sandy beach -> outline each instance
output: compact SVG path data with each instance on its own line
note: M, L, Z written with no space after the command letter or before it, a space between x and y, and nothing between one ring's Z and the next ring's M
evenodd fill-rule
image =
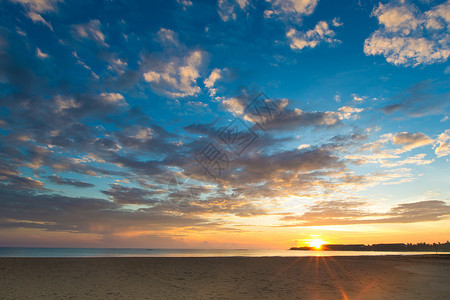
M273 257L183 258L0 258L0 299L7 299L446 299L450 294L450 255L426 256L327 257Z

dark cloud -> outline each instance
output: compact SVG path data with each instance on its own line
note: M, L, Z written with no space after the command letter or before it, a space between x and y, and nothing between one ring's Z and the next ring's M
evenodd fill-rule
M369 211L367 202L355 201L321 201L309 207L308 211L301 216L285 216L280 219L291 223L283 226L289 227L304 226L341 225L368 224L391 223L411 223L435 221L446 219L450 217L450 206L443 201L437 200L429 200L412 203L406 203L397 205L393 207L387 213L375 213Z
M237 169L241 170L233 174L237 181L246 182L260 182L273 180L279 177L280 174L285 173L295 174L299 172L307 172L324 169L337 169L344 168L345 163L340 161L339 157L335 156L330 152L324 149L317 148L308 150L302 149L300 150L296 149L288 151L283 151L270 155L263 155L252 157L248 157L236 160Z
M165 211L147 210L139 210L135 211L123 209L121 205L115 202L96 198L68 197L59 195L18 192L0 187L1 200L0 205L0 223L3 228L39 228L47 230L68 231L82 233L95 233L107 236L114 233L126 232L128 230L162 230L174 228L181 226L208 226L208 222L202 218L171 214Z
M400 100L399 102L382 107L383 112L389 115L398 112L411 117L418 117L439 114L443 114L449 103L450 97L450 92L443 92L441 87L445 87L445 83L435 82L429 80L423 81L412 86L405 91L403 95L399 96Z
M52 175L47 177L50 181L59 185L68 185L80 188L86 188L93 187L96 185L89 183L73 179L62 178L62 177L56 175Z
M107 195L111 197L111 199L120 204L133 204L148 205L152 205L157 204L158 200L152 197L156 195L163 193L157 190L153 191L134 187L127 187L121 186L117 184L113 184L110 189L102 192Z
M283 113L277 116L278 117L271 118L264 122L264 127L269 130L288 130L290 131L298 129L300 127L327 127L336 126L341 124L338 114L331 112L306 112L299 109L284 109Z

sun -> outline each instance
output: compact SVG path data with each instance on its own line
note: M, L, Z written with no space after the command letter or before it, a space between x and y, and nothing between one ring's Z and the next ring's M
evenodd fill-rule
M316 249L320 249L322 245L323 243L324 245L324 241L323 241L319 239L314 239L309 242L310 247L314 247Z

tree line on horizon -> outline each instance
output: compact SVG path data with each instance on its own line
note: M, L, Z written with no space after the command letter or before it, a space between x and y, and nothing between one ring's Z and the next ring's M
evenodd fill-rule
M431 244L423 242L424 243L415 243L417 244L409 243L374 244L370 245L358 244L324 244L318 249L314 247L293 247L289 249L294 250L321 250L344 251L416 251L439 252L450 252L450 242L448 241L445 243L440 243L440 242Z

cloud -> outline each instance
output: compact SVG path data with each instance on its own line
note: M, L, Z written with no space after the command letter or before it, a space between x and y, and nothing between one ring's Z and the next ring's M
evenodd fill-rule
M102 33L101 28L101 24L99 20L97 18L86 23L74 25L72 25L72 32L79 37L84 39L88 39L92 40L101 46L109 47L109 46L105 41L105 35Z
M151 191L144 189L133 187L126 187L115 184L113 184L110 189L102 192L107 195L111 197L112 200L119 204L128 204L149 205L153 205L159 201L152 197L162 192L156 191Z
M150 210L135 210L122 209L122 205L105 199L81 197L68 197L59 195L45 194L36 195L32 193L20 192L1 188L2 197L0 204L0 226L4 228L38 228L53 231L63 231L75 233L86 233L99 234L105 238L120 233L152 230L160 231L187 226L205 226L213 225L202 218L171 214L166 211Z
M55 106L54 108L56 112L60 113L64 113L66 110L79 108L83 105L81 103L77 101L73 98L65 98L59 95L58 94L55 98L55 103L54 101Z
M55 175L49 176L48 177L48 178L50 181L59 185L68 185L73 186L79 188L85 188L94 187L95 185L90 183L84 182L78 180L72 179L63 178L54 174Z
M420 20L416 17L417 11L414 6L410 6L406 5L402 6L384 5L380 3L379 7L374 10L373 15L377 17L380 25L383 24L387 31L397 32L401 32L405 34L409 34L412 31L416 30L420 24Z
M36 48L36 56L41 59L45 59L49 57L49 55L43 52L38 48Z
M90 71L90 73L94 78L99 79L99 76L93 71L91 67L86 64L78 55L76 51L73 51L72 54L76 59L76 62L84 68L89 71Z
M433 144L433 139L426 135L420 132L413 133L407 132L402 132L394 134L391 133L387 134L383 134L379 140L362 145L359 150L362 151L370 151L370 155L351 155L346 157L353 159L360 160L361 163L379 163L385 166L394 166L394 165L410 163L424 164L431 161L421 160L426 155L422 154L419 154L414 157L409 158L400 162L386 162L387 159L393 159L400 158L400 154L410 151L414 149L428 145ZM388 149L382 148L390 142L394 145L399 145L402 147L398 149Z
M270 1L272 5L270 10L266 10L265 13L266 17L279 16L283 18L289 17L295 19L299 20L303 16L311 15L314 11L317 5L318 0L274 0Z
M367 97L368 96L360 96L356 94L352 94L352 97L354 101L360 102L364 101Z
M127 103L124 97L119 93L101 93L100 95L102 100L106 103L109 104L117 105L122 106L127 105Z
M234 119L230 112L248 125L254 117L244 111L253 98L249 95L220 94L226 90L249 82L227 82L227 68L237 67L222 61L223 51L214 56L214 66L206 70L207 53L197 48L190 48L179 41L179 37L185 39L187 27L176 33L176 22L143 35L130 20L114 22L91 20L88 15L82 24L70 25L61 38L73 33L77 41L66 38L59 46L66 49L62 56L38 43L31 43L33 29L28 33L30 40L16 34L19 29L0 29L0 61L1 83L5 88L0 100L5 111L0 116L2 131L0 139L0 176L1 182L0 225L6 228L31 228L95 234L100 240L114 235L149 230L169 235L192 226L201 230L223 229L222 224L242 225L240 218L274 213L283 207L283 201L304 201L296 198L328 199L378 184L396 183L414 179L414 170L404 169L358 174L350 158L346 158L370 133L358 128L365 120L354 122L359 117L370 117L371 111L349 105L329 106L334 108L310 110L292 104L286 99L273 100L281 110L280 114L266 120L267 130L253 130L258 136L254 144L239 157L231 157L230 167L216 181L207 176L194 158L209 142L219 143L217 133ZM191 199L182 207L169 202L185 196L181 193L169 193L164 187L174 174L188 176L203 189L198 199ZM379 163L380 168L430 163L430 159L422 154L409 157L398 157L391 150L391 157ZM217 28L212 24L209 31L189 40L189 45L197 45L196 40L205 34L214 39L202 45L208 49L234 42L224 36L212 37ZM217 102L207 104L214 110L203 114L191 115L190 106L198 100L207 102L209 93ZM318 43L326 44L327 28L314 26L321 18L314 18L309 42L318 39ZM234 2L236 15L252 8L255 2ZM396 136L395 148L416 147L417 142L405 142L405 137ZM151 96L150 90L173 98L192 97L183 102ZM447 138L442 137L442 143L434 142L436 154L443 155ZM282 26L270 29L271 33L286 33L286 27ZM349 215L367 206L347 206ZM253 61L238 66L245 75ZM429 104L434 99L426 93L420 103ZM326 21L329 31L342 23ZM78 197L90 191L100 196ZM97 80L89 75L92 70L98 71ZM57 68L66 57L68 61L64 68ZM298 95L298 103L311 101ZM410 102L399 101L405 110ZM306 28L303 33L306 40L310 28ZM111 48L97 47L110 42ZM179 4L175 9L179 14L183 9ZM219 27L227 27L218 17ZM111 29L120 34L109 36ZM393 141L393 133L384 145ZM305 5L302 17L309 12ZM123 39L120 33L126 33L128 40ZM195 2L189 10L199 8ZM253 7L260 12L260 4ZM51 72L55 67L62 72ZM45 189L50 184L55 190ZM338 204L330 202L338 210ZM48 52L49 59L43 60ZM149 47L139 47L143 43Z
M372 213L367 210L368 206L366 202L354 201L346 201L320 201L309 207L308 211L300 216L285 216L280 219L288 222L285 227L310 226L341 225L368 224L393 223L411 223L437 221L450 217L450 207L444 201L434 200L400 204L393 207L387 212L383 213Z
M432 9L426 12L425 26L430 29L434 29L438 30L447 28L449 23L450 23L450 2L448 1L446 2L436 6Z
M441 157L446 156L450 154L450 129L448 129L441 133L435 142L435 154L439 157Z
M295 49L301 50L306 47L314 48L320 44L325 43L331 44L340 42L338 41L340 40L334 39L335 33L334 31L330 29L328 23L324 21L320 21L314 28L305 32L298 32L296 29L292 28L285 34L290 40L290 48Z
M41 23L47 26L49 29L53 31L52 25L45 20L42 16L43 14L56 11L57 6L58 2L63 2L63 0L9 0L12 2L17 3L23 6L27 11L27 15L33 22L37 23Z
M52 32L53 30L53 29L52 25L43 18L42 15L33 11L29 11L27 14L28 17L35 23L41 23L48 27Z
M237 116L242 115L245 120L262 125L265 129L272 130L295 130L299 127L328 127L340 125L342 120L359 118L359 113L365 109L346 106L341 107L336 111L320 111L306 112L298 108L291 109L287 107L289 103L288 99L268 100L277 107L277 111L272 111L271 114L265 114L257 115L256 112L249 111L245 111L246 107L255 99L255 95L240 95L240 96L222 99L222 104L226 110Z
M249 4L249 0L218 0L217 4L218 6L218 11L219 15L223 22L226 22L230 20L236 20L236 14L235 10L237 5L244 12Z
M358 114L364 109L344 106L335 111L324 111L306 112L298 108L290 109L284 109L282 113L264 121L264 127L269 130L295 130L301 127L328 127L340 125L342 120L349 119L354 119L358 118ZM246 119L252 120L251 116Z
M217 68L214 68L209 77L204 80L204 83L205 87L209 89L210 96L213 97L214 97L216 93L216 88L215 90L214 85L216 81L222 78L222 73L223 71Z
M381 164L382 166L393 167L401 166L406 164L421 165L425 165L430 164L434 162L434 159L430 160L428 160L424 159L426 155L427 154L418 154L414 156L406 158L406 159L400 161L390 162L382 162Z
M197 83L197 80L200 76L200 68L204 60L205 53L198 50L189 52L185 57L181 58L174 57L171 61L154 66L153 68L148 70L143 74L144 80L150 84L155 90L173 98L182 97L193 96L200 92L200 88Z
M161 28L157 33L159 41L162 45L167 46L178 46L179 44L178 38L176 33L172 30L164 28Z
M373 11L373 15L377 18L381 28L375 31L370 37L365 40L364 47L364 51L366 55L383 55L389 63L399 66L410 66L427 65L437 63L445 62L450 54L450 50L448 46L450 42L450 36L448 33L450 6L449 2L434 7L430 10L422 13L413 5L406 2L401 2L397 3L389 3L385 5L381 4Z
M240 171L236 171L230 178L226 178L238 186L247 183L261 183L266 181L277 182L279 183L283 181L279 178L294 176L299 172L308 172L316 170L335 169L343 168L344 164L339 158L326 149L322 148L309 148L305 149L298 149L283 151L270 155L263 155L248 157L241 157L235 161Z
M58 2L62 2L62 0L9 0L13 2L18 3L32 11L41 12L43 12L54 11Z
M177 4L178 3L182 5L184 10L185 10L189 7L193 5L192 1L188 0L177 0Z
M392 136L392 143L396 144L401 145L403 146L401 150L401 152L405 152L420 147L431 144L433 143L433 139L432 139L426 135L420 132L412 133L406 132L402 132L400 133L396 133L396 134Z
M344 25L340 20L339 18L335 17L332 21L332 25L335 27L340 27Z
M5 188L19 190L39 190L44 189L44 183L38 180L34 179L30 177L25 177L20 174L14 166L10 166L4 165L0 161L0 181L1 179L0 188Z
M440 114L444 113L447 106L449 106L450 92L443 92L438 89L439 83L428 80L426 80L413 85L407 89L400 95L396 97L401 99L399 102L387 105L381 108L385 114L392 114L396 112L400 112L411 117L420 117L428 115Z
M437 200L430 200L428 201L423 201L411 203L400 204L392 208L388 214L390 217L378 221L378 222L391 223L409 223L416 222L437 221L446 218L450 215L450 206L447 205L446 202Z
M107 67L109 71L110 70L114 71L121 75L124 75L125 71L125 69L128 65L128 63L122 59L112 57L109 61L110 65Z
M361 108L357 108L348 106L342 106L344 107L340 107L337 111L338 118L341 120L348 119L355 119L359 118L359 113L363 111L365 109Z

